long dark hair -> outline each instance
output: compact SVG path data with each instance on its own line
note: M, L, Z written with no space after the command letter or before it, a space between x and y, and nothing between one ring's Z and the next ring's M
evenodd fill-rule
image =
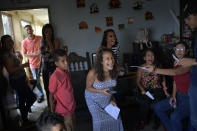
M1 45L2 43L1 49L4 53L5 52L9 51L6 46L7 42L6 44L6 39L9 38L13 41L11 36L9 35L3 35L1 38ZM15 53L15 50L14 47L12 51ZM14 44L14 42L12 43ZM13 45L13 46L14 46L15 45Z
M97 79L100 81L104 81L105 79L103 68L103 63L102 65L103 59L103 54L106 52L110 52L114 57L112 50L110 49L105 48L101 50L98 52L98 55L96 61L94 69L95 68L97 75L98 73ZM118 73L117 68L116 62L114 60L114 65L113 70L111 70L109 71L110 75L111 78L114 79L116 78Z
M114 33L116 38L115 43L116 46L118 44L116 35L114 30L112 29L108 29L104 31L103 38L101 44L101 46L107 47L107 43L106 38L107 40L107 35L109 32L113 32Z
M159 66L158 59L155 52L152 48L146 48L148 49L144 50L143 54L143 58L146 56L146 55L148 51L152 52L154 56L154 60L153 65L155 65L157 68ZM145 60L143 59L144 60L145 63Z
M6 44L6 40L7 38L11 38L11 39L13 38L9 35L4 35L1 37L1 41L2 47L1 46L2 50L7 50Z
M49 29L47 28L51 29L52 32L51 41L53 43L55 39L54 34L53 26L50 24L45 24L42 29L43 42L45 43L46 41L46 37L45 33L46 29Z

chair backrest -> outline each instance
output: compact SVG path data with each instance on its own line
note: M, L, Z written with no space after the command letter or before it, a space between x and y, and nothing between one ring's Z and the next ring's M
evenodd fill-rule
M86 78L88 73L91 68L90 60L88 51L87 53L86 51L86 57L83 57L78 55L74 52L72 52L68 55L69 65L69 71L71 75L71 82L74 90L74 94L76 103L76 111L79 110L86 110L88 109L86 104L84 94L86 86Z
M75 71L90 70L91 69L91 65L90 61L89 52L86 52L86 57L83 57L78 55L74 52L72 52L68 55L69 63L69 70L72 71L70 72Z

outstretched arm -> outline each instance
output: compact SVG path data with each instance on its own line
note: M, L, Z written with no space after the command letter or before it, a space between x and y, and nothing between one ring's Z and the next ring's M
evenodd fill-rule
M168 69L155 68L154 66L147 66L146 68L148 72L155 72L157 74L167 75L172 76L184 74L190 71L191 71L191 67L185 67L181 66L176 68Z

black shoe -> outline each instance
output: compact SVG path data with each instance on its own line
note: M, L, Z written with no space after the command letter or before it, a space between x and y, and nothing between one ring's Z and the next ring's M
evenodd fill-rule
M36 101L39 103L40 103L44 100L43 96L42 98L40 98Z

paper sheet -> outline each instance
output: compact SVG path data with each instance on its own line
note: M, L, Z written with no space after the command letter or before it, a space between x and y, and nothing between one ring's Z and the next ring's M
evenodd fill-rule
M154 100L154 98L150 92L148 90L146 93L147 96L153 100Z
M179 60L173 53L172 55L173 57L176 62L179 62Z
M105 111L115 119L117 120L117 119L119 115L120 109L116 106L112 106L114 105L110 104L105 107Z

